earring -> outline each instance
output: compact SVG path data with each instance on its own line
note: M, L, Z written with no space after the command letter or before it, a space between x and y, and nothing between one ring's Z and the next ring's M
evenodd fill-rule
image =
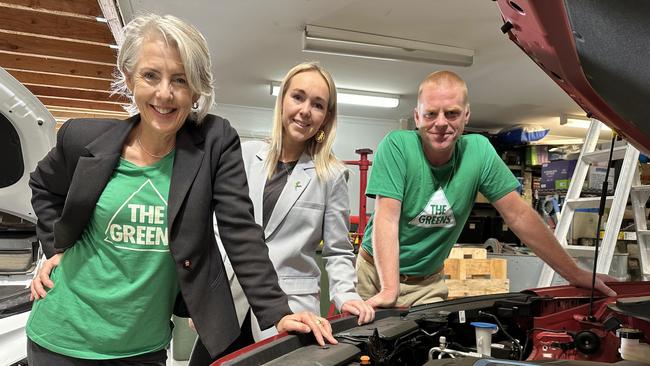
M194 102L192 105L193 110L194 109L198 109L199 107L199 106L198 102Z
M315 141L318 143L322 143L324 141L325 137L325 132L323 130L319 130L316 134L315 137Z

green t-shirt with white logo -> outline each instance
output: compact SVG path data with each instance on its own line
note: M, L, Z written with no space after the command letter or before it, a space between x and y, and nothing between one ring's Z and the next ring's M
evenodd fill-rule
M89 223L78 241L66 251L58 267L52 272L51 277L55 285L44 299L35 302L26 327L27 334L32 341L51 351L72 357L86 359L108 359L128 357L164 349L171 339L170 317L179 288L175 264L169 250L167 219L168 198L174 155L173 151L153 165L141 167L121 159L98 201Z
M477 134L463 135L457 141L453 155L449 162L441 166L432 166L426 159L418 132L401 130L389 133L379 145L373 161L371 174L365 194L373 198L377 195L401 200L401 212L398 225L400 250L400 273L413 276L422 276L430 274L441 267L459 236L474 204L477 192L481 192L491 203L518 188L519 183L485 137ZM372 236L373 218L371 217L364 234L363 248L372 254Z

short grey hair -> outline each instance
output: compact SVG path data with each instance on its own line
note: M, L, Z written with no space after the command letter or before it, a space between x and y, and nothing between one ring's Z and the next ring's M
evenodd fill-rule
M169 46L178 49L190 89L194 95L199 95L198 108L191 111L189 118L199 124L208 113L214 102L214 89L210 55L207 42L203 36L195 27L172 15L164 15L149 14L136 17L123 28L123 42L119 48L117 60L117 71L112 86L113 93L124 95L132 101L126 110L132 114L139 113L133 97L126 83L127 75L133 75L143 43L147 37L160 35Z

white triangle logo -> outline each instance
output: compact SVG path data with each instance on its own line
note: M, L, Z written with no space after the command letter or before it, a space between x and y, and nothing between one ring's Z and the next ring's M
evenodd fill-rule
M440 227L447 228L454 227L456 224L452 208L447 199L442 189L441 188L435 191L421 212L408 223L411 225L426 228Z
M104 241L114 245L116 248L135 251L143 251L166 252L169 250L168 245L168 236L167 229L163 230L165 222L167 206L167 202L149 179L144 183L123 202L113 215L106 228ZM144 190L148 190L158 196L160 201L153 205L144 205L131 202L138 194ZM126 224L113 223L122 210L127 210L119 216L131 218L129 219L121 219L130 223Z

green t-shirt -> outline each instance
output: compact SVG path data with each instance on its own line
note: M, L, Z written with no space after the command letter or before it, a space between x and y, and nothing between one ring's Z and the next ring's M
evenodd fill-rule
M492 203L519 187L519 183L485 137L477 134L464 135L457 141L453 155L449 162L441 166L434 167L426 159L418 132L401 130L389 133L379 145L374 158L366 195L373 198L377 195L401 200L401 211L398 225L400 250L400 273L415 276L426 276L441 267L459 236L474 204L478 190ZM364 234L363 248L372 254L372 237L373 218L371 217Z
M179 287L175 265L168 247L167 206L171 174L175 153L173 151L153 165L141 167L122 159L101 195L88 225L78 241L66 251L59 265L50 275L55 285L44 298L35 302L26 327L27 334L32 341L51 351L72 357L86 359L108 359L128 357L164 349L171 339L170 319Z

